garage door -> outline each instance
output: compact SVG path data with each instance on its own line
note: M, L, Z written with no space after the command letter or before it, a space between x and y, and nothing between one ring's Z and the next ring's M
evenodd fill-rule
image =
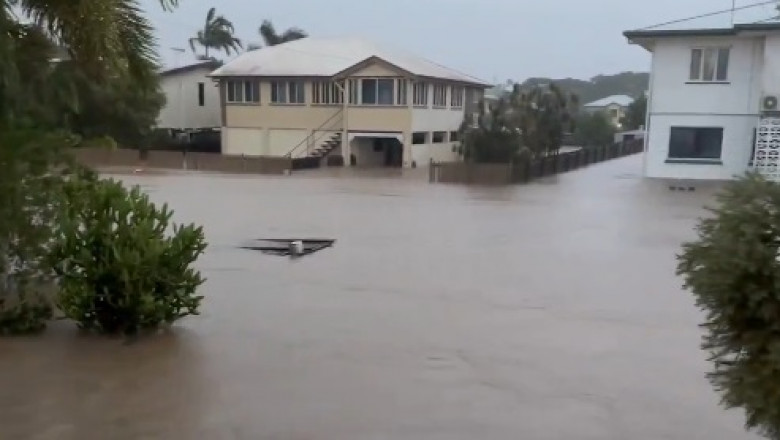
M222 127L222 150L225 155L264 155L266 147L266 133L264 129L254 128L230 128Z
M271 129L269 132L268 147L267 154L275 156L284 156L291 152L294 148L298 147L295 153L306 151L306 146L308 131L306 130L293 130Z

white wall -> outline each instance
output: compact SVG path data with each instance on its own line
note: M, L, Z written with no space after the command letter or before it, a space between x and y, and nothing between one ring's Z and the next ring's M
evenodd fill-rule
M661 178L686 179L705 179L726 180L747 172L752 148L753 131L758 122L758 117L746 115L742 116L714 115L666 115L653 117L653 121L649 132L650 146L646 154L646 177ZM697 164L667 163L670 132L671 126L710 127L724 127L721 160L722 164Z
M266 150L266 143L267 135L265 129L253 128L230 128L226 127L221 130L222 142L222 152L226 155L246 155L250 156L257 155L264 155Z
M307 147L305 144L308 140L309 130L287 129L269 129L267 147L264 154L272 156L285 156L297 147L296 153L302 151L306 151Z
M464 101L464 108L458 109L453 109L449 107L451 90L448 85L447 104L448 108L433 108L433 83L428 86L428 108L424 108L412 107L412 132L427 131L427 132L438 131L454 131L458 129L463 121L465 114L466 100L469 94L465 92ZM411 95L408 102L413 102Z
M447 108L443 109L425 108L413 108L412 113L412 132L427 131L427 132L438 131L457 131L464 120L465 112L463 109L455 109ZM428 99L432 100L432 96Z
M659 39L653 49L653 71L648 113L647 153L645 159L645 174L649 177L705 179L728 179L747 170L749 158L752 149L753 129L757 126L762 92L763 38L709 37L711 38ZM707 127L724 127L721 165L715 165L667 163L670 131L672 126ZM688 84L692 48L703 46L731 46L728 76L729 84ZM780 57L779 51L775 56Z
M206 68L185 71L161 77L161 87L167 101L158 118L158 126L162 128L216 128L221 126L220 99L219 88L216 83L206 76L211 70ZM204 83L204 106L199 106L198 91L198 83Z
M453 146L457 144L457 142L445 142L441 143L415 144L411 145L411 152L412 160L415 161L418 167L428 166L431 159L437 162L448 162L460 160L460 156L455 152L453 152Z
M762 85L763 93L769 95L780 95L780 35L770 35L766 37L765 46L762 48L760 60L763 65Z

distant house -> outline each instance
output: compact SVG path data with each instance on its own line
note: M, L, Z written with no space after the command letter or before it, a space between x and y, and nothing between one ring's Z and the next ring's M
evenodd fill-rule
M191 131L212 128L219 128L221 124L220 111L220 95L218 85L207 75L222 64L216 61L203 61L197 63L165 70L160 73L161 81L161 87L166 99L166 103L158 118L158 127L168 129Z
M670 30L642 30L624 32L630 43L639 45L652 53L652 67L648 108L648 124L645 145L645 173L648 177L694 179L730 179L753 168L773 179L780 178L780 106L780 23L737 24L730 28Z
M628 107L634 102L634 98L626 95L614 95L582 105L584 110L590 112L603 112L616 127L620 127L622 118L624 117Z
M222 95L222 152L231 155L262 155L322 159L328 156L344 159L345 165L372 166L402 166L425 165L431 160L450 160L456 157L453 146L458 140L458 130L467 113L476 113L488 85L478 79L420 57L390 50L360 39L310 37L245 53L212 73L211 77L218 81Z

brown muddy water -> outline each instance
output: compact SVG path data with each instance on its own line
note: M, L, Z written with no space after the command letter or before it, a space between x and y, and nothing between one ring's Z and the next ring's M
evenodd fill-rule
M692 227L712 192L673 193L660 183L640 180L640 156L605 163L525 187L487 188L427 184L423 169L395 176L392 172L323 171L282 178L185 174L122 177L128 182L142 184L156 200L170 202L178 219L204 224L211 246L199 264L208 279L201 316L185 319L168 333L146 337L132 344L79 334L70 323L56 323L42 337L0 340L0 439L213 439L346 440L599 439L747 439L740 412L724 412L704 376L708 366L698 347L700 314L673 274L679 243L692 237ZM247 239L297 236L338 239L334 247L294 261L236 248Z

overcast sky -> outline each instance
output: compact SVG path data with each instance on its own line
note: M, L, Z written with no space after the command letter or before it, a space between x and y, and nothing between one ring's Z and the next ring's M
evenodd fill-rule
M649 69L650 56L640 48L628 45L622 35L622 31L730 8L733 0L368 0L180 0L180 7L170 13L163 12L157 0L141 0L158 31L161 55L167 65L184 64L194 59L187 42L203 25L207 11L211 6L234 23L237 37L246 42L261 42L257 29L264 19L271 19L278 30L294 26L302 28L313 36L356 36L408 51L489 81L523 80L531 76L589 78L600 73L610 74L628 70L645 71ZM770 17L773 10L771 4L735 13L737 22L750 22ZM699 27L730 26L730 13L674 26ZM762 0L737 0L737 6L751 5ZM187 54L177 56L171 47L186 48Z

